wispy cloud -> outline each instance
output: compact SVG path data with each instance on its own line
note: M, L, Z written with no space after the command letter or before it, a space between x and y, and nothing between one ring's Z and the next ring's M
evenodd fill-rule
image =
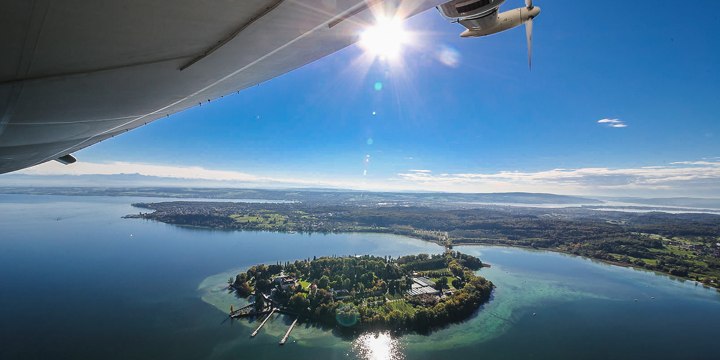
M616 128L624 128L628 126L628 125L624 123L624 121L617 119L603 118L605 119L598 120L597 123L605 125L609 127Z
M501 192L516 191L595 195L666 196L697 196L720 197L720 159L709 158L700 160L680 161L659 165L617 168L610 167L562 168L537 171L512 171L452 173L434 172L429 169L411 169L385 179L378 178L370 179L366 176L343 178L318 174L307 175L293 174L285 176L269 176L229 170L216 170L193 166L180 166L119 162L102 163L80 162L68 166L50 162L17 172L21 176L33 176L33 185L38 185L44 178L48 181L58 175L66 176L51 186L73 186L75 180L68 181L67 176L136 174L157 179L173 179L173 185L192 184L196 186L231 186L270 188L285 187L318 187L372 190L467 192ZM17 186L19 180L11 174L0 176L0 185ZM116 177L121 180L121 186L134 186L135 177ZM98 183L93 185L102 186L107 185ZM29 184L22 179L21 184Z
M456 191L473 192L504 191L542 191L584 194L637 194L662 193L666 196L686 194L697 196L703 195L720 196L720 161L683 161L664 165L629 168L608 168L604 167L568 169L554 169L534 172L512 171L502 171L490 173L460 173L435 175L429 172L408 171L397 175L399 180L416 184L426 189L452 189Z

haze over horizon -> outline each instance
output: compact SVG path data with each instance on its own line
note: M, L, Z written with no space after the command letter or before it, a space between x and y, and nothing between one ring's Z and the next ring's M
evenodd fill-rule
M626 9L611 15L588 2L542 3L543 13L535 22L533 70L527 69L524 33L521 28L480 39L459 39L460 26L448 23L433 9L404 22L410 39L397 60L369 59L363 47L353 46L265 83L161 120L75 153L79 161L69 166L51 163L0 176L0 186L78 185L91 176L127 186L166 182L212 186L283 187L319 187L385 191L432 191L480 193L521 191L576 195L665 197L680 196L720 198L720 149L716 138L720 127L715 107L719 100L720 51L715 44L719 19L699 4L683 10L693 26L678 20L674 7L610 1L604 7ZM522 6L522 1L510 0L504 7Z

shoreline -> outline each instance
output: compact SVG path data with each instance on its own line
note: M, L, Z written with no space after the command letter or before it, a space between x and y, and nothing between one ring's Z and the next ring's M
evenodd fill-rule
M345 233L360 234L380 234L401 236L435 244L441 247L445 247L446 245L437 241L428 239L418 234L410 233L399 233L386 228L379 228L375 231L369 231L365 229L358 231L347 230L341 231L320 232L289 230L275 230L223 228L215 228L211 226L195 225L175 224L145 217L139 214L130 214L122 217L129 219L139 219L155 221L166 224L186 228L220 231L264 232L293 234L311 234L315 233L324 234L341 234ZM541 248L523 245L509 244L501 240L482 240L478 242L466 243L462 242L458 243L453 242L451 247L462 246L503 246L513 248L528 249L542 251L548 251L582 258L610 265L647 271L666 276L672 279L678 279L691 282L709 289L713 289L720 293L720 282L715 286L709 285L688 277L683 277L652 269L649 269L632 264L598 258L589 257L572 253L568 251L551 248Z
M526 250L530 250L551 252L599 262L607 265L611 265L641 271L650 272L658 275L662 275L674 280L679 280L688 281L704 287L705 289L720 291L720 285L716 287L711 286L690 278L682 277L659 271L621 262L597 258L588 257L557 249L545 248L541 248L519 245L498 244L490 243L474 243L472 244L457 244L453 246L492 246L512 248L516 248Z

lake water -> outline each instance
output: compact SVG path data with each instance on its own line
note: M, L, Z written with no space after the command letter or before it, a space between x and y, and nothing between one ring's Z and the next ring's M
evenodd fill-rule
M385 334L365 334L356 339L340 339L323 330L299 326L284 347L276 345L289 320L280 316L269 322L257 338L248 338L255 324L224 320L229 303L240 303L221 289L233 271L258 263L269 263L325 255L368 254L396 256L413 253L443 251L440 247L426 242L390 235L368 234L309 235L254 232L230 232L183 228L139 219L121 219L123 215L139 212L128 204L159 199L111 197L81 197L0 195L0 359L386 359L480 359L716 359L720 334L720 293L693 284L642 271L617 267L560 254L499 247L461 247L457 250L478 256L493 267L478 272L498 285L492 301L470 320L424 336L414 335L393 338Z

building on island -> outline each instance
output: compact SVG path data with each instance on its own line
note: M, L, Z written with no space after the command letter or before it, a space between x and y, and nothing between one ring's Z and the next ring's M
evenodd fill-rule
M408 295L413 296L426 295L424 294L435 295L440 295L440 291L435 288L435 283L431 280L425 277L413 277L412 280L413 282L410 289L407 292Z
M278 288L284 291L286 291L293 287L297 285L297 281L298 280L293 277L281 274L281 275L276 277L273 281L274 285Z
M345 289L335 290L333 289L332 291L334 300L340 300L345 299L351 297L351 292Z

